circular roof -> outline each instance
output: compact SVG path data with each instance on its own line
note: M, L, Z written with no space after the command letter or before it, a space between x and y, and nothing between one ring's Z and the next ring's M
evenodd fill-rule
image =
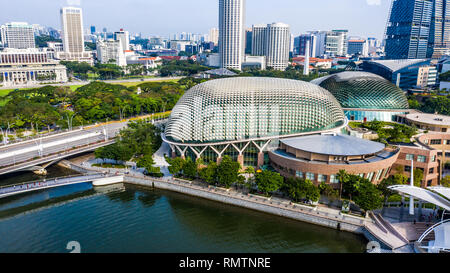
M338 102L328 91L316 85L303 81L275 78L253 77L235 77L208 81L198 85L187 91L174 107L165 130L166 138L171 141L189 143L218 142L252 139L272 136L293 135L300 133L328 130L336 128L344 124L345 117L343 111Z
M408 109L409 105L406 96L402 90L384 78L375 74L366 72L346 71L317 79L311 82L326 89L332 93L340 103L343 108L376 109L384 110L389 109Z
M292 148L312 153L336 156L355 156L379 153L385 148L384 144L363 139L345 135L313 135L310 136L291 138L279 140L280 142Z
M431 125L444 126L450 126L450 116L441 115L435 114L415 113L411 114L406 115L406 118L414 122L422 123Z

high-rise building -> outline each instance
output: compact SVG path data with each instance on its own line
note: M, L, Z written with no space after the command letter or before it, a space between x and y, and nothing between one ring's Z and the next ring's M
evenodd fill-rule
M252 30L252 56L266 56L266 66L278 70L285 70L288 65L291 42L291 34L289 25L282 23L274 23L266 25L253 25Z
M259 24L257 25L253 25L252 30L252 47L251 54L254 56L263 56L266 54L265 47L266 43L266 39L267 25L263 24Z
M450 55L450 0L434 0L432 16L432 21L430 29L430 36L429 40L427 57L431 57L434 59L440 59L444 55Z
M368 42L364 39L357 38L353 38L348 40L348 54L352 55L357 54L358 54L365 57L369 55L369 49Z
M289 57L290 44L291 38L290 29L289 25L282 23L274 23L267 26L266 51L267 67L271 67L276 70L284 70L288 67Z
M95 26L91 26L90 28L91 34L95 34L96 32L96 27Z
M245 54L251 54L252 48L252 28L249 28L245 30L245 36L246 40L245 45Z
M219 29L217 28L211 28L209 32L209 41L214 43L216 46L219 42Z
M100 63L109 63L113 62L115 64L119 66L126 66L126 59L122 45L122 42L119 40L115 40L109 39L111 40L103 41L99 40L96 45L97 51L97 58Z
M386 29L385 46L386 59L419 59L426 58L430 53L428 47L430 32L430 27L432 24L433 2L435 0L393 0L389 17L388 25Z
M123 50L129 50L129 40L130 40L129 36L129 32L122 29L119 30L121 31L115 32L114 33L114 40L120 41L122 45Z
M61 16L62 32L62 39L64 50L65 51L58 55L60 59L68 61L75 61L93 63L92 56L89 52L85 52L83 22L82 9L74 7L63 7L60 11Z
M346 30L331 30L333 31L327 33L326 35L325 50L325 54L336 56L345 56L347 53L348 48L347 39L347 35L348 31Z
M241 70L245 55L245 30L244 26L245 16L245 0L219 0L219 50L221 67Z
M327 34L330 32L326 31L310 31L307 33L314 35L316 38L315 55L311 55L311 57L321 57L325 54L326 44L326 40Z
M13 22L4 24L0 28L1 40L4 47L8 48L23 49L31 48L35 48L35 43L33 26L27 23L23 22Z
M294 54L297 55L306 56L306 48L309 41L309 56L312 57L316 57L317 46L318 38L315 34L307 33L309 34L303 34L299 36L294 39Z

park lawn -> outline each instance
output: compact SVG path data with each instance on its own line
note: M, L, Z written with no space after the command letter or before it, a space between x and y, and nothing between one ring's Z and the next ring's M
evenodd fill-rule
M140 85L140 84L154 82L154 83L161 82L172 82L174 83L180 81L176 79L169 79L165 80L149 81L128 82L118 82L113 84L122 85L126 87L130 87Z

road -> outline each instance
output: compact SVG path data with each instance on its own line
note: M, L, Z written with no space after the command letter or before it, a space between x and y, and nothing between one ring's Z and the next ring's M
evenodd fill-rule
M183 77L158 77L156 78L142 78L145 80L139 79L115 80L104 80L103 82L114 84L127 83L133 82L140 83L157 81L178 80L182 78ZM91 82L89 81L73 81L75 82L59 83L55 83L49 84L47 85L63 86L84 85L88 84ZM32 88L37 88L45 86L43 85L37 84L39 85L34 85L12 86L6 87L4 86L0 87L0 89L11 89Z

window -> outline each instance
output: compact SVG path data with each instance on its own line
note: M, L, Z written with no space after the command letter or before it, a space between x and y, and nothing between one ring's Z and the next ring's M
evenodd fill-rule
M307 172L306 175L306 179L313 181L315 180L315 174L313 173Z
M427 183L427 187L430 187L432 184L432 180L428 180Z
M367 178L369 181L373 181L372 180L374 173L375 172L372 172L368 174Z
M418 162L422 162L422 163L426 162L426 156L419 155L417 159Z
M384 169L382 169L378 171L375 179L376 181L380 180L383 170Z
M299 171L296 171L296 176L300 178L303 178L304 177L303 172Z
M433 174L434 172L434 168L430 168L429 170L429 174Z
M440 139L432 139L430 142L431 145L440 145L442 143Z
M431 162L436 162L436 157L434 154L431 158Z
M412 154L406 154L406 160L414 160L414 155Z
M326 182L327 178L327 176L326 175L318 174L318 182Z
M404 166L404 171L407 172L411 172L411 166Z
M336 176L337 175L331 175L330 178L330 183L339 183L339 181Z

